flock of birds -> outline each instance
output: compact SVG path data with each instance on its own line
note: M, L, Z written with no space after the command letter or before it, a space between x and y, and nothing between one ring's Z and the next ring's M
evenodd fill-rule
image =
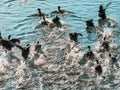
M118 62L117 62L119 58L118 54L114 53L117 47L113 47L111 46L111 42L112 34L108 35L104 34L108 31L105 30L107 24L107 28L112 28L117 27L117 23L113 20L106 17L105 11L107 8L111 3L111 2L104 7L101 5L100 5L98 13L100 13L97 15L101 18L98 21L99 25L98 26L94 25L93 20L91 19L86 21L86 30L88 34L93 33L98 35L99 39L98 39L100 43L99 44L97 47L99 46L99 49L95 51L93 51L91 50L91 46L88 46L88 51L85 52L81 60L86 61L84 62L89 62L91 61L95 63L95 74L96 72L99 76L100 75L104 72L102 67L101 62L105 62L104 61L100 61L98 57L103 58L103 60L105 57L104 53L109 52L107 53L108 55L110 60L109 61L112 67L113 68L114 68L114 64L118 69L119 67L119 66ZM36 14L30 15L33 17L41 17L43 18L36 27L37 28L47 27L51 29L55 28L59 28L63 27L63 23L61 21L59 16L62 15L70 14L71 12L64 10L61 9L59 5L58 8L58 10L52 12L52 14L58 14L51 20L50 20L45 17L48 17L48 14L42 13L40 8L38 8L38 13ZM8 39L3 38L3 37L0 32L0 44L6 52L8 51L12 51L12 48L15 47L19 48L21 51L21 55L24 59L26 63L29 58L30 48L33 45L28 44L24 47L20 45L20 40L16 38L11 39L11 35L8 36ZM71 52L74 47L77 46L78 42L78 36L84 36L80 33L76 32L69 32L69 38L71 43L73 43L75 44L71 47L70 45L70 50L68 50L67 54ZM37 43L35 45L34 50L36 51L36 55L38 53L42 53L47 59L46 51L45 53L42 49L42 45L41 45L38 40ZM81 48L76 51L79 52L82 50ZM74 56L73 54L72 56ZM62 50L61 51L62 53Z
M87 25L86 29L88 33L97 33L95 32L99 33L100 37L102 33L99 32L103 31L103 27L107 21L108 25L108 27L113 27L117 24L112 25L114 26L110 25L113 23L109 22L111 19L106 18L106 16L105 11L107 7L111 4L111 2L107 4L105 8L104 9L102 5L100 5L99 12L99 17L102 19L99 19L99 25L97 28L94 24L92 19L86 21L86 25ZM11 39L11 35L9 35L7 40L2 37L1 32L0 34L0 43L2 47L9 51L11 51L14 46L15 46L20 49L21 49L23 58L26 60L28 58L30 50L29 52L29 50L31 46L32 45L28 44L24 47L20 46L20 40L15 38ZM42 19L39 24L40 27L47 26L50 28L58 27L58 28L62 27L62 22L61 24L60 19L56 14L56 17L52 19L52 21L51 22L45 19L47 18L44 17L48 16L48 14L42 13L40 8L38 8L38 13L36 14L30 15L32 16L43 17L43 21ZM77 37L78 39L78 35L83 36L81 33L73 32L74 33L69 33L70 40L76 42L76 43L78 42ZM109 39L105 36L103 40L102 45L104 51L109 51L110 48L109 43L108 41L107 43L107 39ZM61 10L60 6L58 6L58 10L51 12L53 13L61 15L70 13L70 12L65 10ZM85 54L88 59L92 59L94 57L94 53L91 50L89 45L88 48L88 52ZM39 44L39 40L35 46L35 51L39 51L40 48L41 50L41 45ZM99 65L97 65L96 70L97 71L100 73L102 73L102 67ZM110 56L112 59L114 64L114 61L116 64L117 60L114 58L116 57L111 57L111 53ZM98 60L96 60L97 64L99 64Z

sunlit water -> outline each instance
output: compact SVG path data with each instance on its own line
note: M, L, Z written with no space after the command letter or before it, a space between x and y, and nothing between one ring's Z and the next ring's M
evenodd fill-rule
M24 46L29 43L32 45L29 57L26 61L22 58L21 53L19 49L15 47L10 53L10 51L6 52L0 45L0 90L120 90L120 75L119 68L115 67L111 69L110 59L108 56L109 52L102 53L98 53L101 44L102 38L97 38L96 34L92 34L88 39L88 35L85 30L86 26L85 21L92 18L96 26L97 25L98 15L98 9L100 4L104 5L110 1L106 0L0 0L0 30L4 38L7 38L9 34L14 38L19 38L21 41L21 45ZM49 18L52 19L55 15L50 14L53 10L57 9L58 5L63 9L73 12L69 15L61 16L61 20L65 22L65 26L61 28L48 29L46 28L34 28L42 18L36 17L31 17L31 15L37 13L37 8L41 8L42 12L49 14ZM107 35L107 37L112 36L107 40L111 42L110 43L111 51L113 55L117 55L118 63L120 65L119 49L120 43L119 38L120 40L120 33L119 28L104 28L104 32L102 32L103 36ZM88 60L88 62L86 62L82 59L88 45L92 46L92 49L96 56L99 60L103 68L103 73L101 76L97 76L94 69L96 62ZM111 4L106 11L107 16L115 20L119 26L120 20L119 16L120 14L120 2L117 0L111 0L112 4ZM73 31L82 33L84 37L78 37L79 44L74 44L76 43L70 41L69 38L68 33ZM43 51L46 54L36 53L34 50L34 46L37 40L41 42Z

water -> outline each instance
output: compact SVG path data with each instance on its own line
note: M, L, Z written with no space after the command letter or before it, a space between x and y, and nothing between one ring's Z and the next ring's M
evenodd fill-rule
M98 8L100 4L104 5L110 1L106 0L71 0L67 1L63 0L0 0L0 31L2 32L2 36L6 38L10 35L12 35L12 38L19 38L21 41L21 45L24 46L28 43L32 44L31 50L27 64L21 56L21 52L18 48L14 48L13 52L6 52L0 46L0 89L3 90L61 90L116 90L120 90L119 78L120 80L119 71L120 70L115 67L115 70L111 69L110 63L110 59L108 56L108 52L104 53L102 58L99 56L103 54L96 51L100 50L100 43L101 39L97 39L95 34L89 36L94 40L88 39L88 35L85 30L86 26L85 21L92 18L96 26L97 25L98 15ZM59 29L49 30L49 31L44 28L44 30L40 28L36 29L34 28L38 23L42 19L38 17L30 17L30 15L37 13L37 8L41 8L41 11L50 15L49 18L54 18L50 14L53 10L57 9L58 5L63 9L73 12L72 14L66 16L62 16L61 19L68 25ZM102 76L96 76L94 68L95 63L89 62L85 63L82 59L88 45L92 46L92 49L99 60L103 67L103 72ZM107 16L115 20L118 24L120 23L119 12L120 8L119 6L120 2L117 0L111 0L112 4L110 5L106 11ZM112 40L110 44L111 47L115 47L120 45L119 37L118 28L111 29L105 28L103 35L108 35L109 37L112 33L113 37L107 40L109 41ZM76 44L68 40L68 32L75 32L73 31L82 33L84 37L79 37L78 40L80 43L76 45ZM45 54L37 54L34 50L34 44L39 40L42 45L42 49ZM116 50L111 50L113 55L119 52ZM117 54L118 64L120 59L119 54ZM19 60L21 62L18 62L18 58Z

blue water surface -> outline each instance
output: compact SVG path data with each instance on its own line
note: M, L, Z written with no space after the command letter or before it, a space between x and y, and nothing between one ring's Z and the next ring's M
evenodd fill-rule
M43 63L45 60L45 64L43 64L37 67L32 67L33 63L30 68L26 63L23 62L26 61L20 58L20 62L21 61L18 65L14 63L8 63L8 67L7 67L6 63L9 57L9 52L7 53L0 48L1 49L0 56L0 63L1 61L0 67L2 71L0 71L0 90L118 90L120 89L119 78L119 70L117 69L118 70L109 71L109 66L108 61L110 61L108 55L110 54L106 53L100 54L104 56L103 58L98 58L102 65L103 65L103 69L105 69L104 74L104 76L99 77L92 76L92 70L88 70L93 68L82 65L79 65L79 61L82 60L81 58L84 53L84 49L86 50L88 45L92 46L92 48L96 46L97 38L95 34L94 34L90 36L94 39L95 37L95 40L89 40L88 38L88 34L86 31L86 25L85 21L89 19L93 19L94 24L98 26L98 18L99 20L98 14L99 6L101 3L104 7L108 2L112 2L112 3L106 10L106 14L108 18L111 18L115 20L118 24L119 26L120 20L120 1L118 0L110 0L112 1L106 0L0 0L0 30L4 38L8 38L8 35L12 35L12 38L19 38L21 41L21 45L23 46L29 43L34 46L37 40L38 42L39 40L42 45L46 45L44 50L46 50L45 54L48 54L49 58L41 59L41 58L38 60L43 60ZM80 51L78 47L82 47L83 52L78 53L74 53L75 55L71 54L74 52L69 52L68 47L69 49L69 44L67 49L57 44L53 45L53 48L51 45L53 44L48 45L44 42L41 38L49 36L50 30L47 34L47 30L42 30L41 28L35 29L35 27L41 19L40 17L36 17L30 16L39 12L37 10L39 7L43 13L49 14L48 18L52 19L52 18L56 16L57 15L51 15L50 13L55 10L56 10L58 6L62 6L60 8L71 12L73 12L68 15L60 17L62 21L63 21L67 24L67 28L65 28L66 31L73 32L78 32L84 35L82 37L78 37L78 42L80 42L77 47L73 48L71 47L73 51ZM117 39L115 37L115 44L120 45L120 33L116 33ZM34 51L30 51L32 52L31 57L35 55L36 55L35 59L38 58ZM51 47L53 49L45 49ZM4 71L6 70L5 74L4 75ZM30 80L27 79L29 76ZM63 42L65 42L66 43L64 39ZM66 51L64 50L68 50L68 52ZM102 61L104 62L106 63L102 63ZM1 63L6 62L3 64ZM54 37L53 40L54 42ZM65 57L63 56L66 55ZM72 57L69 56L71 55ZM100 55L95 55L98 56ZM53 57L56 56L58 57ZM66 58L69 57L68 59ZM101 87L102 89L99 88ZM90 89L93 88L95 89Z
M41 19L37 18L27 17L35 13L37 13L37 8L41 8L41 11L45 13L49 14L59 6L61 6L61 9L64 9L72 12L74 13L70 16L62 17L61 19L66 22L69 26L69 30L82 33L85 36L80 38L79 37L79 41L85 44L92 44L95 42L87 40L87 34L85 29L86 27L85 21L89 19L93 19L95 24L97 25L98 15L99 4L103 4L104 6L110 1L106 0L1 0L0 3L0 28L3 36L6 37L10 34L14 37L20 38L22 40L23 44L30 43L31 43L34 41L32 40L37 38L32 38L32 37L36 37L37 33L33 28L38 22ZM108 7L106 11L107 17L110 17L116 20L116 22L120 23L119 15L120 11L119 13L120 8L119 6L120 2L117 0L111 0L112 4ZM51 18L53 18L52 16Z

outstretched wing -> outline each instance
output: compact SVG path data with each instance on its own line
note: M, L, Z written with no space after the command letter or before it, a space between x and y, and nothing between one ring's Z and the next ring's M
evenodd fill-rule
M107 9L107 7L111 4L113 3L111 2L110 2L106 4L105 9Z

